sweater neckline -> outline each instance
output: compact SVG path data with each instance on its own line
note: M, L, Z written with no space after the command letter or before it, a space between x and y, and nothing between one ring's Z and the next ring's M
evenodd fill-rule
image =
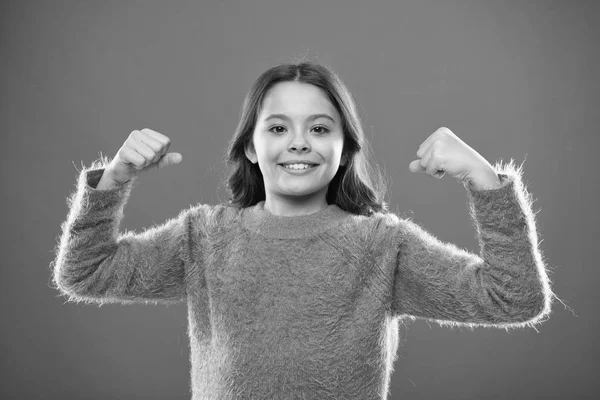
M252 206L246 208L243 214L244 227L256 233L270 238L289 239L294 239L310 237L321 233L339 223L343 218L347 217L349 213L341 209L335 204L330 204L325 208L317 212L308 215L292 216L280 216L273 214L264 208L264 200Z

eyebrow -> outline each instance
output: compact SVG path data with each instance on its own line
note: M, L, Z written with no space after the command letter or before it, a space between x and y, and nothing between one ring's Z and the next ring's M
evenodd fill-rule
M335 122L334 118L327 114L315 114L307 117L307 120L311 121L320 118L325 118L330 119L334 124ZM276 118L287 120L289 121L290 119L289 117L283 114L272 114L265 118L265 121Z

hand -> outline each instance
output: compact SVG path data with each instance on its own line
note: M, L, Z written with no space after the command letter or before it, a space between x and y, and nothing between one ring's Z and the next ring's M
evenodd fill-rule
M412 172L424 172L433 177L440 179L447 173L464 183L471 183L474 177L491 176L497 176L490 163L477 152L447 128L441 127L427 138L421 145L417 153L418 160L415 160L410 163L409 168Z
M127 182L144 171L155 168L160 169L172 164L179 164L182 160L182 155L179 153L167 153L171 143L170 139L167 136L147 128L145 129L132 131L131 133L105 171L115 183L122 184Z

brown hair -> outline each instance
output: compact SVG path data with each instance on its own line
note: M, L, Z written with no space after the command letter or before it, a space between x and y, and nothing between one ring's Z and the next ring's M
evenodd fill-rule
M281 64L271 68L261 74L251 87L244 100L240 120L233 137L230 141L224 161L228 164L233 164L234 168L224 183L231 195L226 205L242 208L252 206L266 198L263 178L258 165L250 162L245 155L245 146L251 143L257 118L262 108L263 100L271 87L280 82L293 81L311 84L323 90L342 118L342 127L344 135L344 144L343 153L348 160L345 166L341 166L329 185L326 197L327 204L335 204L342 209L352 213L369 216L374 212L389 212L384 199L386 188L383 174L377 165L370 161L370 147L364 133L360 119L356 110L356 105L349 91L339 77L331 68L314 62L305 61L297 64Z

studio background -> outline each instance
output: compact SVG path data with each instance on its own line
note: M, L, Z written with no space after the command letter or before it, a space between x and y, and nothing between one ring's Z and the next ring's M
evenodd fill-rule
M74 190L79 168L104 155L113 158L132 130L150 128L171 138L170 151L183 154L183 163L140 177L126 207L120 230L142 230L176 216L182 210L198 203L216 204L228 200L222 182L228 171L222 157L237 125L244 96L260 73L280 63L317 59L335 69L354 95L376 162L384 168L390 185L387 200L392 211L409 216L440 239L478 254L475 226L468 214L466 188L449 176L440 180L408 171L420 144L439 127L446 126L493 164L499 160L523 163L524 181L533 197L542 250L557 297L549 320L535 328L508 332L501 329L453 329L421 320L403 326L389 399L593 399L598 392L599 347L598 342L598 244L597 179L599 83L597 42L599 3L590 1L339 1L18 1L0 4L0 97L2 200L6 230L2 234L3 263L0 270L1 354L0 398L5 399L190 399L187 306L117 305L98 306L70 303L51 287L50 263L68 210L66 198Z

